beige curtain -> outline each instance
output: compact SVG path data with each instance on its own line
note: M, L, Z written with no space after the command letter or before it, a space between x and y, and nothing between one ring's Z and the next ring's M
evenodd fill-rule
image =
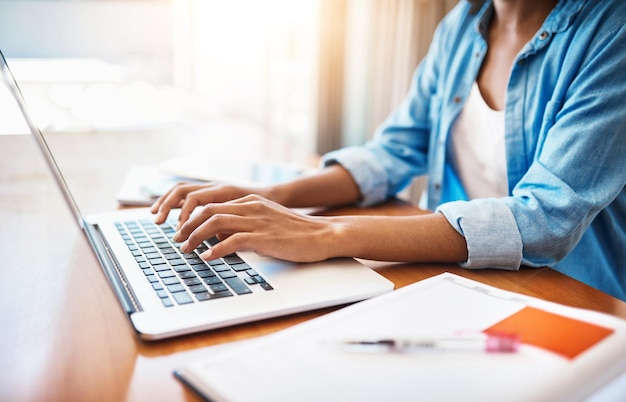
M401 101L406 95L414 70L427 51L438 22L457 4L459 0L321 0L321 22L317 133L317 153L323 153L348 145L363 143L372 136L376 128ZM418 204L425 186L425 178L417 178L415 182L402 196Z
M341 134L342 130L342 115L344 111L344 79L346 52L346 28L348 0L320 0L319 53L318 75L317 120L316 153L322 154L342 146Z
M374 130L403 98L407 92L413 71L428 49L436 25L459 0L321 0L320 11L320 45L318 95L317 152L322 153L353 143L362 142L371 136Z
M393 108L399 104L406 94L414 70L427 51L437 24L450 9L456 4L458 0L374 0L373 4L372 23L372 50L371 92L370 111L368 115L369 136L375 127L382 122Z

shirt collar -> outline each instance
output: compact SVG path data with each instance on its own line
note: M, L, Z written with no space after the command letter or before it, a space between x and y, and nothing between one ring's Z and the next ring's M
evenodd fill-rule
M550 13L536 34L529 42L530 50L538 50L547 44L550 37L555 33L567 30L587 1L588 0L560 0L555 7ZM486 40L487 31L490 22L493 17L494 10L492 0L487 0L480 9L477 14L477 23L476 28L479 34Z
M571 24L587 1L588 0L560 0L548 16L539 32L546 31L554 33L566 30ZM493 5L491 0L487 0L477 13L477 31L484 37L486 37L487 29L494 12Z

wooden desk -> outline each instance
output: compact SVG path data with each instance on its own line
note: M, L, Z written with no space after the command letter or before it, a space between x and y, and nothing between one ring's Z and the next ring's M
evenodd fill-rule
M52 180L33 141L28 136L0 136L0 318L0 401L197 401L197 397L173 378L172 370L191 359L208 346L267 334L320 315L332 309L280 318L153 343L141 342L134 334L84 238L72 218ZM382 268L378 271L400 287L442 272L448 271L506 289L573 306L587 308L626 318L626 304L607 295L547 268L509 272L492 270L470 271L449 265L406 264ZM337 211L343 213L410 214L419 212L415 208L401 204L391 204L365 211L354 209ZM98 183L85 183L102 195L102 204L115 205L113 198L106 198L120 178L101 175Z

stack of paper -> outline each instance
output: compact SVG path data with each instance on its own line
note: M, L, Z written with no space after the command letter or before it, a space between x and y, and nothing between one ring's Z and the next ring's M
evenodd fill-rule
M274 334L219 352L213 351L176 371L176 376L208 399L219 401L532 401L582 400L589 397L626 370L626 322L608 315L572 308L501 290L451 274L442 274L376 298L356 304ZM517 353L495 353L459 351L438 351L412 353L355 351L333 346L346 339L384 339L415 338L456 333L460 331L515 333L522 343Z

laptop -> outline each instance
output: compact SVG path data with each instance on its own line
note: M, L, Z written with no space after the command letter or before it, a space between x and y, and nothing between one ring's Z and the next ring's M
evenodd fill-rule
M206 262L197 257L203 248L211 247L217 239L209 239L194 253L183 254L170 239L174 233L175 222L171 221L161 225L155 225L153 216L147 208L120 210L86 215L82 214L42 133L29 115L26 103L4 56L0 50L0 67L4 84L15 99L67 203L99 261L103 271L137 335L144 340L157 340L300 312L351 303L370 298L393 290L393 283L369 268L352 259L333 259L317 263L295 263L259 255L250 251L236 253L223 258Z

